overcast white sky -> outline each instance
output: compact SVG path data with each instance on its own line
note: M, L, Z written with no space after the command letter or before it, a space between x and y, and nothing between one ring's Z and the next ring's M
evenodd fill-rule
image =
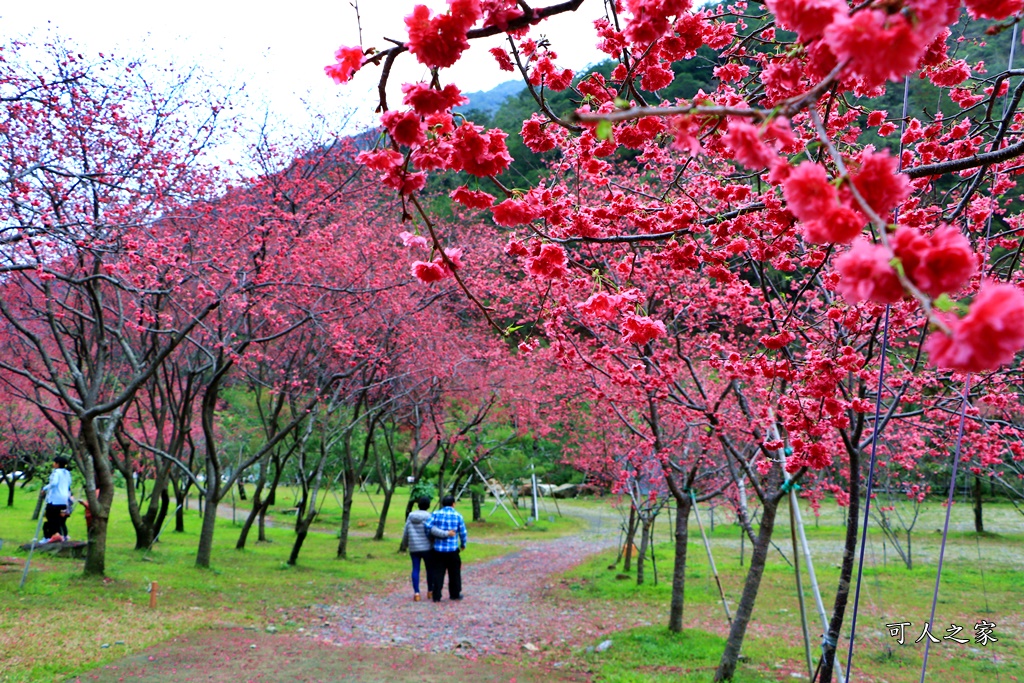
M82 52L105 52L133 58L140 56L151 62L170 61L184 68L199 63L225 84L246 84L247 99L242 104L259 120L267 107L274 118L304 129L309 107L328 112L354 107L363 111L360 121L371 122L379 69L367 68L348 85L336 86L322 71L339 45L359 45L356 14L349 0L292 0L288 3L227 0L181 0L165 3L141 3L136 0L45 0L25 1L9 0L0 6L0 35L6 41L15 38L43 41L48 30L71 40ZM559 54L559 65L578 69L601 59L591 21L603 12L601 0L586 0L575 15L546 22L541 27ZM382 35L399 40L405 38L404 18L416 4L426 4L436 11L447 7L443 0L362 0L359 6L364 46L387 47ZM466 92L490 89L514 76L498 70L487 49L501 40L476 43L460 64L441 77L446 82L456 82ZM426 77L426 71L405 53L396 65L388 100L392 107L400 102L399 83ZM537 7L556 0L536 0Z

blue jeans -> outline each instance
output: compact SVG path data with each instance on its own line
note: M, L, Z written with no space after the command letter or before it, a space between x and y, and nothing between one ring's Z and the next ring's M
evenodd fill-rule
M426 571L428 590L431 584L432 564L432 551L425 551L421 552L411 552L410 555L412 562L412 569L411 580L414 593L420 594L420 563L422 559Z

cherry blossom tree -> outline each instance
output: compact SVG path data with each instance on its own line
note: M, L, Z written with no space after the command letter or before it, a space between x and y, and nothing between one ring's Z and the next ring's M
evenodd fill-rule
M138 65L108 57L86 60L63 44L49 44L39 54L8 44L0 61L4 163L0 212L0 270L4 275L0 309L5 350L0 370L11 388L22 388L20 398L36 405L70 449L85 479L85 492L95 520L90 529L85 574L104 573L106 532L114 490L109 451L128 405L165 360L217 304L215 298L196 303L178 327L153 302L198 276L186 266L180 238L159 240L151 230L166 215L177 214L182 225L196 216L187 206L214 188L209 169L200 160L215 131L221 103L191 96L189 73L161 88L142 76Z
M892 3L770 1L763 7L740 2L699 9L684 1L629 0L590 6L582 0L538 6L507 0L452 0L442 14L417 5L406 19L407 39L386 48L342 47L326 73L340 83L367 67L380 66L379 106L387 143L361 160L396 192L433 255L410 266L425 284L453 280L496 330L519 338L521 349L577 368L621 412L626 429L639 409L648 417L642 430L631 424L645 461L674 462L694 438L684 427L704 421L718 434L711 469L733 470L737 489L746 479L763 507L754 560L715 680L732 679L760 580L777 506L794 480L828 483L847 508L847 532L839 584L823 649L821 680L832 680L837 639L846 614L867 462L883 433L922 445L905 459L912 466L926 448L946 439L965 373L983 373L969 397L998 404L1007 400L992 381L1024 345L1024 293L1020 291L1018 218L1011 203L1024 142L1019 140L1021 86L1011 90L1012 70L990 72L957 54L956 34L978 35L1021 10L1021 3L960 2L920 0ZM532 187L513 189L500 176L511 164L503 130L487 130L450 113L464 98L443 76L479 40L503 34L508 43L490 50L496 69L520 70L539 112L521 125L523 142L535 153L555 153L550 172ZM449 230L426 210L427 175L446 172L479 179L453 190L450 200L475 212L521 270L518 274L462 260L459 231ZM574 73L557 65L558 36L533 39L548 16L569 13L594 26L598 47L617 63L610 75ZM668 99L659 95L701 47L714 53L716 79L711 89ZM907 93L917 72L942 98L939 112L890 113L877 105L889 88ZM431 69L431 81L402 84L401 106L391 90L392 65L410 58ZM570 88L575 112L552 111L548 95ZM491 300L500 282L515 301ZM661 441L653 424L676 425ZM720 394L697 389L716 384Z

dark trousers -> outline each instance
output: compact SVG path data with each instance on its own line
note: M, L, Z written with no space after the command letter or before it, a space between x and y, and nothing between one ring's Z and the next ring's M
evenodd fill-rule
M59 533L66 538L68 534L67 530L65 513L67 509L65 505L59 505L47 504L45 510L45 519L43 527L43 538L51 538L55 533Z
M449 598L455 600L461 599L461 559L459 551L449 552L435 552L433 554L433 567L431 587L433 601L438 602L441 598L441 594L444 583L445 572L448 576Z

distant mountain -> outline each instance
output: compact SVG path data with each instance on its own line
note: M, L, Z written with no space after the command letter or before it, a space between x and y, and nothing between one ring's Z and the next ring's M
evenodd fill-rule
M512 80L501 84L486 92L482 91L462 94L469 99L469 103L454 110L463 113L472 110L482 111L491 116L504 104L506 100L520 93L525 87L521 80Z

